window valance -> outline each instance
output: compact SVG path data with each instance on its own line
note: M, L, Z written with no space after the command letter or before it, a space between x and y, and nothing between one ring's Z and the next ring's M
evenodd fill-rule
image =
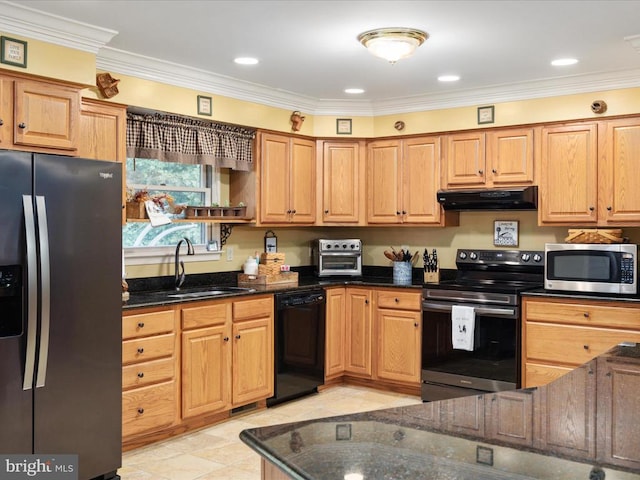
M237 126L204 121L182 116L158 113L148 114L141 114L129 112L127 116L127 156L133 158L149 158L163 161L193 164L207 164L237 170L248 171L252 169L253 161L253 141L255 137L255 130Z

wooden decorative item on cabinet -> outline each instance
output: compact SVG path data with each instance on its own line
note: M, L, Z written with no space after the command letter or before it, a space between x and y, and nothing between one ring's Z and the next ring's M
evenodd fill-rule
M260 196L260 211L259 222L263 224L311 224L315 223L316 174L315 151L315 141L305 139L297 137L260 132L258 136L259 150L260 182L259 186Z
M164 310L156 308L147 310L142 313L126 314L123 318L123 403L122 407L123 435L123 443L135 446L138 438L170 426L177 422L179 396L177 390L178 380L177 365L176 326L174 310Z

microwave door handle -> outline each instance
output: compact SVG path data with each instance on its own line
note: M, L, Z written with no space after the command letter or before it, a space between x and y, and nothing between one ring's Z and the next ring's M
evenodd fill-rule
M499 308L475 307L474 309L477 314L482 315L505 316L515 316L515 310L511 309ZM452 308L452 305L442 304L427 302L423 302L422 305L423 309L434 310L438 311L451 312Z

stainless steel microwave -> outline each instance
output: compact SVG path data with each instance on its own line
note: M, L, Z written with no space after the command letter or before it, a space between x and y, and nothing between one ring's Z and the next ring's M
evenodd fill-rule
M584 292L590 292L620 294L637 294L637 255L638 247L634 244L545 244L545 289Z

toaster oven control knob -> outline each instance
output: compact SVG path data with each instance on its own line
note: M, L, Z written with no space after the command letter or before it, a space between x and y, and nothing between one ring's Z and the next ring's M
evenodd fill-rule
M476 260L478 257L477 253L473 252L472 251L469 255L469 258L472 260Z
M345 249L347 248L347 244L343 244L342 246L344 250Z
M461 260L465 260L467 258L467 254L464 252L460 252L459 257Z
M528 253L523 253L521 256L521 260L525 262L528 262L531 258L530 254Z
M540 262L542 260L542 256L541 255L536 253L537 254L534 254L533 258L534 262Z

